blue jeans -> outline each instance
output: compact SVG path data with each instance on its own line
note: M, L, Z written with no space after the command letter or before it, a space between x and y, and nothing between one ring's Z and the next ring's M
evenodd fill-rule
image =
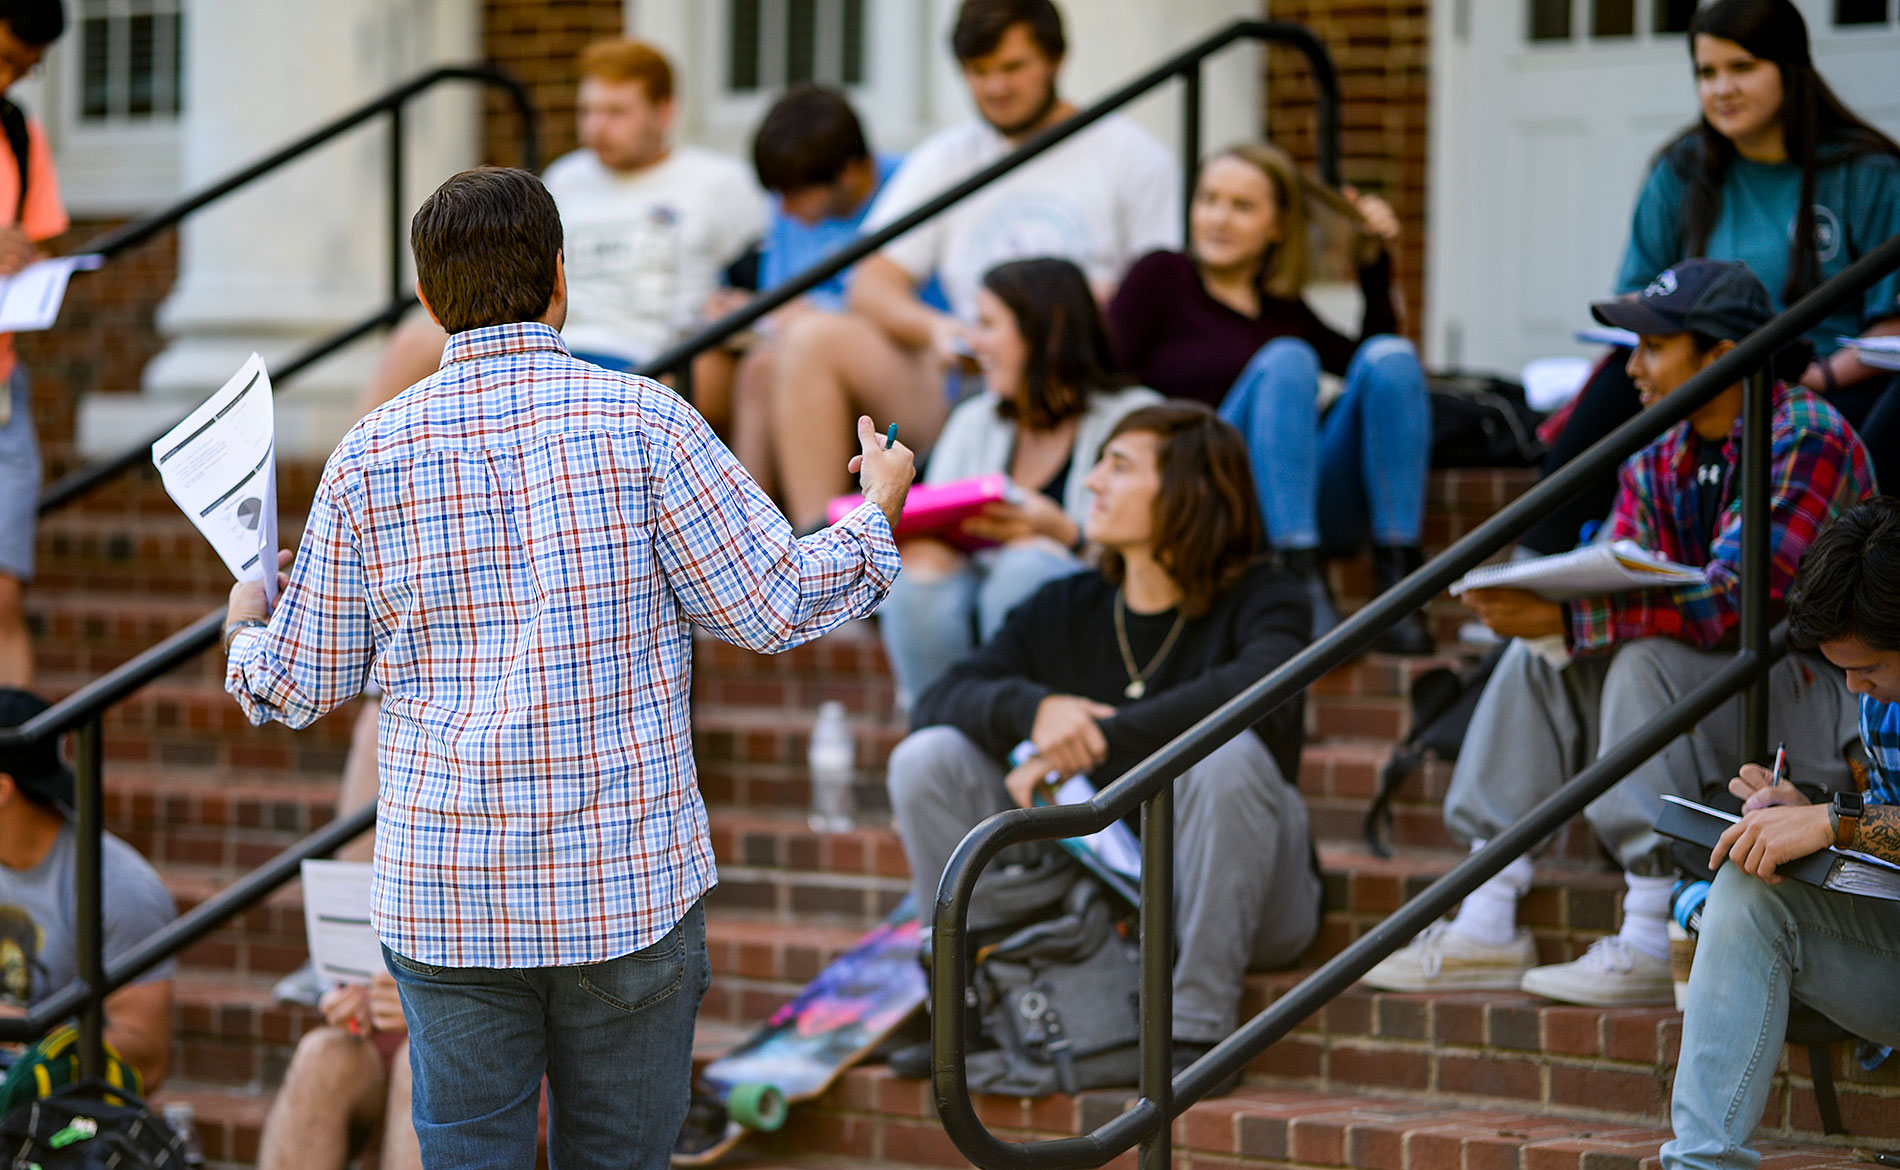
M1402 337L1380 335L1365 340L1348 367L1343 395L1321 417L1317 402L1320 362L1313 346L1298 338L1279 337L1259 349L1221 404L1219 414L1246 438L1265 524L1273 546L1284 549L1323 548L1330 554L1349 555L1371 538L1384 546L1419 544L1431 440L1430 404L1424 374L1412 345Z
M398 985L410 1039L414 1123L425 1168L518 1170L535 1165L539 1095L544 1075L549 1089L548 1153L551 1170L665 1169L690 1099L692 1042L697 1009L710 980L702 901L657 943L631 954L592 965L514 969L437 967L414 962L384 947L385 964Z
M1900 982L1900 903L1830 892L1791 879L1771 886L1727 863L1719 871L1707 902L1691 976L1672 1106L1673 1140L1661 1147L1665 1170L1752 1170L1761 1159L1747 1142L1762 1116L1782 1052L1791 993L1847 1030L1881 1044L1900 1047L1900 1000L1892 991Z
M878 611L880 636L901 693L913 701L953 664L995 634L1011 611L1050 581L1073 574L1083 568L1076 557L1038 540L984 551L971 556L961 571L943 578L919 580L913 573L900 573Z

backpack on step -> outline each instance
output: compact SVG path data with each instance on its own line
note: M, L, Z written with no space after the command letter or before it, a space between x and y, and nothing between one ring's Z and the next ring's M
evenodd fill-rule
M1414 678L1409 696L1412 717L1410 733L1397 745L1379 774L1376 793L1361 822L1364 839L1374 855L1383 858L1392 856L1387 839L1392 830L1391 802L1406 779L1422 765L1428 755L1447 761L1456 760L1483 690L1509 642L1501 642L1463 672L1437 667Z
M1139 1067L1139 945L1125 914L1097 880L1086 876L1072 886L1057 916L1022 928L980 953L973 977L977 1004L985 1035L998 1047L969 1054L967 1065L970 1090L1024 1097L1038 1097L1137 1082Z
M1442 468L1465 467L1530 467L1539 464L1547 448L1536 432L1542 417L1528 405L1522 386L1498 378L1454 373L1428 377L1433 433L1431 466Z

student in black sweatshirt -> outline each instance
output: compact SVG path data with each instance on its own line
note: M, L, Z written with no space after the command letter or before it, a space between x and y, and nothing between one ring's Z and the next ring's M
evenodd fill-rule
M913 708L915 731L892 753L888 783L920 906L932 904L947 859L970 828L993 813L1029 802L1036 784L1051 773L1088 776L1099 789L1303 648L1311 616L1303 585L1262 559L1262 533L1245 445L1239 434L1200 404L1170 403L1137 409L1115 426L1087 480L1093 498L1084 529L1102 553L1100 567L1049 583L1013 612L996 636L926 689ZM1293 700L1215 751L1176 780L1176 881L1178 938L1173 1013L1177 1060L1185 1062L1234 1030L1244 972L1294 962L1310 942L1320 921L1320 888L1305 810L1294 782L1302 743L1302 703ZM1014 921L1056 902L1076 874L1048 844L1004 853L978 883L970 924L978 929Z

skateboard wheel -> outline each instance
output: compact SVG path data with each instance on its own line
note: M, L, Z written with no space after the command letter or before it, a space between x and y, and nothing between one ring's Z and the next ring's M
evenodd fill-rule
M763 1132L773 1132L782 1127L788 1116L789 1110L784 1095L773 1085L757 1083L740 1083L732 1087L728 1095L727 1106L731 1118L747 1128Z

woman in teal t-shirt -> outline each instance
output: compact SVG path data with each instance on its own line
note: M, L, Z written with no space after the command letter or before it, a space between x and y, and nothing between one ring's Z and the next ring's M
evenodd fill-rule
M1660 152L1638 201L1616 291L1638 292L1678 260L1699 256L1745 262L1764 281L1779 311L1900 230L1900 146L1853 114L1832 92L1813 66L1805 22L1790 0L1718 0L1697 12L1688 35L1703 118ZM1829 398L1866 441L1883 489L1900 489L1900 377L1864 364L1838 337L1900 333L1900 274L1890 274L1808 334L1818 356L1800 381ZM1545 461L1546 475L1638 412L1640 403L1623 367L1626 350L1606 361L1583 391L1575 413ZM1527 532L1523 543L1540 552L1560 552L1575 545L1583 524L1606 516L1616 487L1611 475Z

